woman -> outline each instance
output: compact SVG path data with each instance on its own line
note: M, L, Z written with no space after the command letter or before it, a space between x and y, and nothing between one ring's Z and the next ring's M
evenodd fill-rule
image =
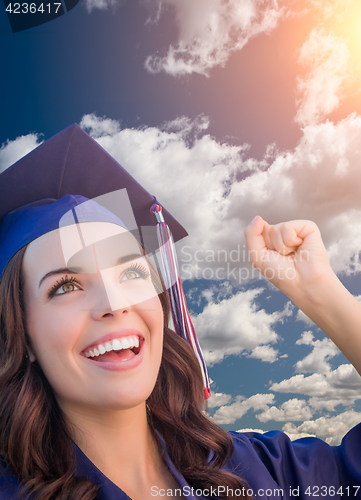
M19 195L16 207L7 207L2 224L0 302L2 343L0 383L0 448L3 456L0 480L0 499L20 498L22 484L25 497L37 499L146 499L162 496L194 498L205 497L237 498L241 497L298 498L346 496L360 497L361 461L358 457L361 430L356 428L347 436L342 447L333 449L318 439L307 439L292 443L280 432L263 435L226 434L202 414L203 394L202 373L196 357L186 342L168 329L168 308L166 296L151 260L140 249L127 225L99 205L73 198L79 195L95 197L81 191L79 177L62 189L68 172L55 166L54 172L62 171L56 188L57 196L50 203L40 199L54 197L36 193L31 201ZM298 221L271 226L257 216L245 232L252 263L330 336L360 371L358 321L361 317L360 305L343 287L332 272L317 228L312 222ZM56 136L27 157L34 174L43 150L48 164L63 153L67 167L73 154L77 172L100 154L102 168L109 160L101 148L76 127L67 130L67 147L62 147ZM25 171L19 163L2 176L5 184ZM182 234L182 229L168 217L172 226ZM46 193L50 183L44 182Z

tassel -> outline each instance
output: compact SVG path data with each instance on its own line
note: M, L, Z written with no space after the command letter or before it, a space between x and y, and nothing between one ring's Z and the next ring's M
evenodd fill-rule
M179 274L176 255L173 240L169 228L164 219L162 212L162 207L159 203L155 201L150 210L156 216L157 222L157 235L161 256L161 260L163 279L167 290L173 322L176 333L187 341L193 349L199 362L201 369L204 383L205 399L209 398L211 394L210 385L207 369L194 327L191 320Z

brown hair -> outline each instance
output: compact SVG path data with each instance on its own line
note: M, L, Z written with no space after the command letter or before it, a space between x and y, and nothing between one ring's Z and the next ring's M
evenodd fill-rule
M98 487L91 481L74 476L74 454L69 430L51 387L37 362L30 363L27 353L27 347L30 343L25 330L21 269L26 246L14 256L6 268L0 284L0 451L5 462L23 485L23 494L31 492L34 500L95 500ZM202 411L203 401L203 382L198 360L187 342L165 326L162 362L155 386L147 402L150 409L149 421L152 429L159 432L165 441L170 458L191 486L199 488L226 486L234 490L243 488L243 484L237 476L221 470L233 452L233 442L228 434L208 419ZM165 325L168 324L169 309L166 294L163 290L159 295L164 313ZM155 277L155 271L151 268L153 280L158 288ZM228 500L234 497L223 496Z

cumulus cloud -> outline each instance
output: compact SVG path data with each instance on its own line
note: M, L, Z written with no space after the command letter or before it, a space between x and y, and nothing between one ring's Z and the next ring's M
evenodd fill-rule
M192 318L196 330L199 337L207 364L212 365L221 361L226 355L239 354L245 351L250 352L250 356L268 362L274 362L279 352L268 345L276 342L278 338L273 326L292 314L292 310L288 304L283 311L276 311L270 314L257 306L256 299L263 289L254 289L239 292L217 303L209 302L200 314Z
M278 356L278 350L277 350L272 347L268 345L257 345L248 356L249 358L253 358L263 360L261 361L272 363L277 360Z
M31 151L41 143L40 134L32 133L23 136L18 136L14 141L8 140L1 146L0 151L0 173Z
M256 418L262 422L267 422L271 420L278 421L298 421L309 420L313 415L313 410L307 404L306 400L300 400L295 398L287 401L278 408L272 404L274 403L274 394L257 394L248 398L244 398L241 396L237 396L234 401L220 407L214 414L212 418L217 424L222 425L232 424L237 420L241 418L250 410L257 412L261 411L261 413L256 414ZM259 432L257 429L253 432ZM241 431L246 433L246 430Z
M88 114L83 116L79 125L85 130L87 130L94 139L99 139L104 136L113 136L120 132L120 123L116 120L111 119L104 117L103 118L99 117L94 114Z
M255 411L264 410L268 409L268 405L274 401L274 394L256 394L247 399L242 398L241 396L237 396L236 401L228 406L223 406L218 409L215 413L212 418L217 425L223 425L232 424L239 419L251 409Z
M267 422L271 420L278 421L302 421L310 419L313 415L312 411L305 400L300 400L296 398L284 402L278 409L275 405L269 408L256 416L256 418L262 422Z
M331 417L324 416L312 421L313 420L306 421L297 427L292 423L286 423L283 427L283 431L289 435L291 439L298 439L306 435L316 435L324 439L329 444L333 446L339 445L344 435L353 427L361 421L361 413L350 410Z
M207 404L208 408L213 408L222 406L228 404L232 398L231 395L222 393L213 393L213 391L211 397L207 400Z
M335 416L331 416L321 417L315 420L309 420L304 422L298 426L291 422L287 422L282 428L282 430L292 441L306 437L316 437L324 439L330 446L336 446L340 444L345 434L361 421L361 413L350 410ZM243 428L236 431L242 433L264 433L263 429L253 428Z
M300 55L300 62L305 65L310 66L310 71L305 78L298 78L297 88L298 94L298 109L295 120L303 126L318 122L328 114L338 107L342 90L342 86L348 78L348 71L349 52L346 40L333 34L332 32L327 33L321 28L314 28L302 47Z
M334 411L337 405L348 406L354 404L355 401L361 399L361 378L353 366L349 364L342 364L334 370L324 373L314 373L308 376L301 374L295 375L278 383L272 383L270 390L281 393L287 393L300 394L305 396L309 396L308 405L316 410L325 409L329 411Z
M331 371L331 367L328 361L340 352L336 345L328 338L324 338L321 340L314 340L311 330L303 333L300 339L295 343L298 345L309 345L313 347L312 352L304 358L296 363L295 368L296 372L303 373L328 373Z
M240 2L236 0L199 0L195 2L191 0L158 0L156 19L159 19L162 8L171 6L174 10L179 30L178 42L174 45L170 45L165 55L151 55L146 59L145 68L152 73L158 73L162 71L172 75L182 75L194 73L208 75L210 70L216 66L224 66L232 53L242 49L250 39L261 33L270 33L276 26L284 11L278 0L244 0Z

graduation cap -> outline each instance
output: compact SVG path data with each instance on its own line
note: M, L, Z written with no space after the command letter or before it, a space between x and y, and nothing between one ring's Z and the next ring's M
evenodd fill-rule
M0 280L7 265L16 252L35 239L55 229L68 233L78 222L93 221L111 222L128 230L120 234L122 244L131 245L134 240L129 234L135 236L148 255L159 256L158 263L161 268L163 281L166 287L176 333L186 339L193 348L201 366L205 387L205 398L210 396L208 375L202 353L189 315L179 274L173 242L185 237L187 233L180 223L122 167L94 140L77 125L73 124L36 148L0 175ZM83 235L78 236L78 250L85 252L91 245ZM63 253L68 264L74 260L74 248L70 253L66 246L67 237L64 240ZM98 249L104 260L104 242L97 240ZM107 264L103 262L102 267L106 268ZM106 245L108 249L114 246Z

